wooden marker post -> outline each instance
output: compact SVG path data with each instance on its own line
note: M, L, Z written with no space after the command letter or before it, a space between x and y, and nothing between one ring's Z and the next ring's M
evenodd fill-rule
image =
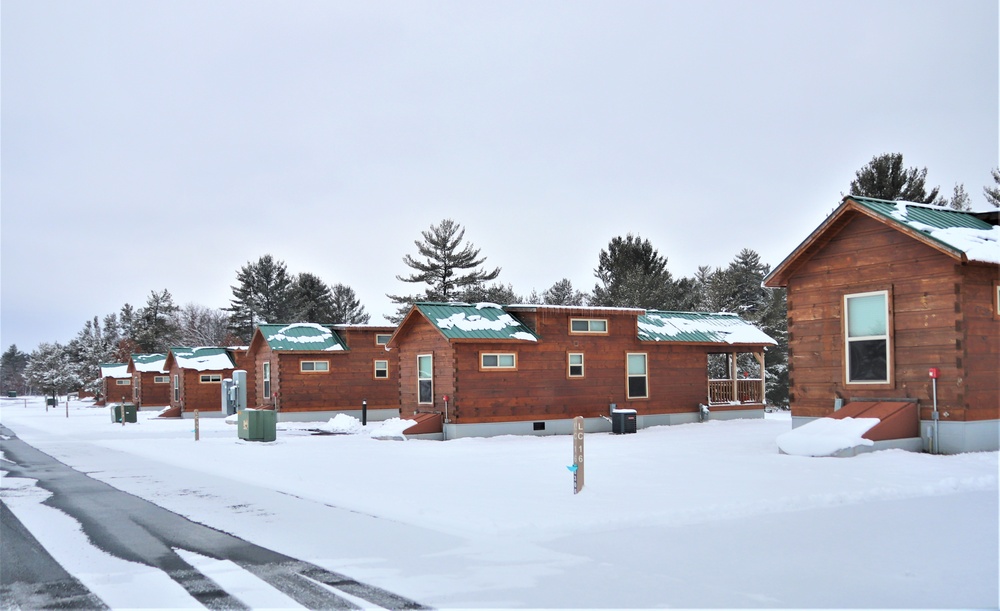
M195 409L194 412L194 427L195 441L198 441L200 437L199 422L199 410Z
M574 475L574 494L580 493L584 486L584 418L581 416L576 416L573 422L573 458L574 462L572 470Z

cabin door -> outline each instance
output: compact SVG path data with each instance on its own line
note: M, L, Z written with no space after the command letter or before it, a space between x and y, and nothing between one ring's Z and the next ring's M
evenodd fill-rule
M433 405L434 390L433 389L433 355L417 355L417 386L418 404L422 404Z

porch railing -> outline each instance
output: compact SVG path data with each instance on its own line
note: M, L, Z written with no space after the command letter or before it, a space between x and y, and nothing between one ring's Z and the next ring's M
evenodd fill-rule
M731 404L754 403L763 403L763 385L761 379L750 379L745 378L734 380L729 379L717 380L708 380L709 404Z

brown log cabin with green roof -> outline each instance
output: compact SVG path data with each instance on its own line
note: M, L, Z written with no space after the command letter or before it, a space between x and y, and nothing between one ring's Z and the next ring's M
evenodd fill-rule
M171 392L169 408L161 417L193 417L195 410L203 417L223 416L221 391L223 379L230 378L237 368L233 352L226 348L218 347L172 347L168 353L164 366L169 375Z
M170 377L164 368L166 359L166 353L151 353L149 354L132 354L127 365L127 371L132 374L133 400L138 406L163 407L170 405Z
M373 422L399 416L398 370L395 355L387 352L385 346L395 327L366 325L322 325L311 323L294 323L285 325L260 325L255 331L248 354L255 371L255 384L248 396L248 405L268 409L277 409L279 421L311 421L328 419L340 413L362 418L362 402L367 403L367 419Z
M997 450L1000 431L1000 246L996 212L972 213L919 204L849 196L818 228L764 279L767 287L787 287L790 403L795 427L819 417L861 414L872 403L912 403L918 406L896 419L909 419L895 437L909 436L918 443L916 449L933 450L931 439L934 429L932 368L937 369L938 434L937 450L948 453L979 450Z
M445 438L507 434L569 434L574 416L586 417L588 431L610 430L611 408L635 410L638 427L698 421L702 418L701 405L709 406L713 418L764 416L763 350L774 341L734 315L657 312L639 309L572 307L532 305L500 307L492 304L418 303L410 310L388 345L398 356L401 417L415 419L420 424L407 434L441 432ZM720 368L719 379L709 380L713 361ZM737 362L746 364L744 379L734 370Z

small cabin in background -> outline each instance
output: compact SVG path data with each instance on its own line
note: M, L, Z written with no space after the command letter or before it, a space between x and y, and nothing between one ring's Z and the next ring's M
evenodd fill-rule
M919 204L850 196L763 280L766 286L787 288L790 402L794 427L844 408L846 414L865 416L867 411L880 410L892 419L893 436L914 438L927 450L937 427L937 450L947 453L998 449L1000 442L1000 230L997 211L975 213ZM936 371L939 420L934 427L932 370ZM900 409L908 404L917 408Z
M101 363L100 368L101 384L101 397L94 405L104 405L109 403L130 402L133 396L132 381L132 375L127 371L128 363Z
M374 421L397 417L399 413L398 371L395 356L386 351L385 346L395 328L390 326L346 325L323 325L312 323L295 323L286 325L261 325L256 329L248 351L248 357L255 373L255 382L248 396L248 405L277 410L280 421L304 421L325 420L341 413L361 418L363 401L367 407L367 418Z
M222 380L232 377L232 372L237 369L233 354L229 349L220 347L172 347L169 352L164 364L170 378L170 409L163 413L161 417L192 417L195 409L203 416L222 416Z
M132 401L139 406L168 406L170 402L170 378L167 371L164 367L167 355L163 353L151 353L147 354L132 354L127 365L127 371L132 375Z
M407 314L387 346L398 354L401 417L418 420L417 432L430 433L434 419L440 419L444 438L509 434L569 434L574 416L585 416L588 431L611 430L610 412L617 409L635 409L637 428L697 421L705 417L718 418L764 417L763 351L776 342L735 315L646 311L642 309L525 305L499 306L494 304L418 303Z

